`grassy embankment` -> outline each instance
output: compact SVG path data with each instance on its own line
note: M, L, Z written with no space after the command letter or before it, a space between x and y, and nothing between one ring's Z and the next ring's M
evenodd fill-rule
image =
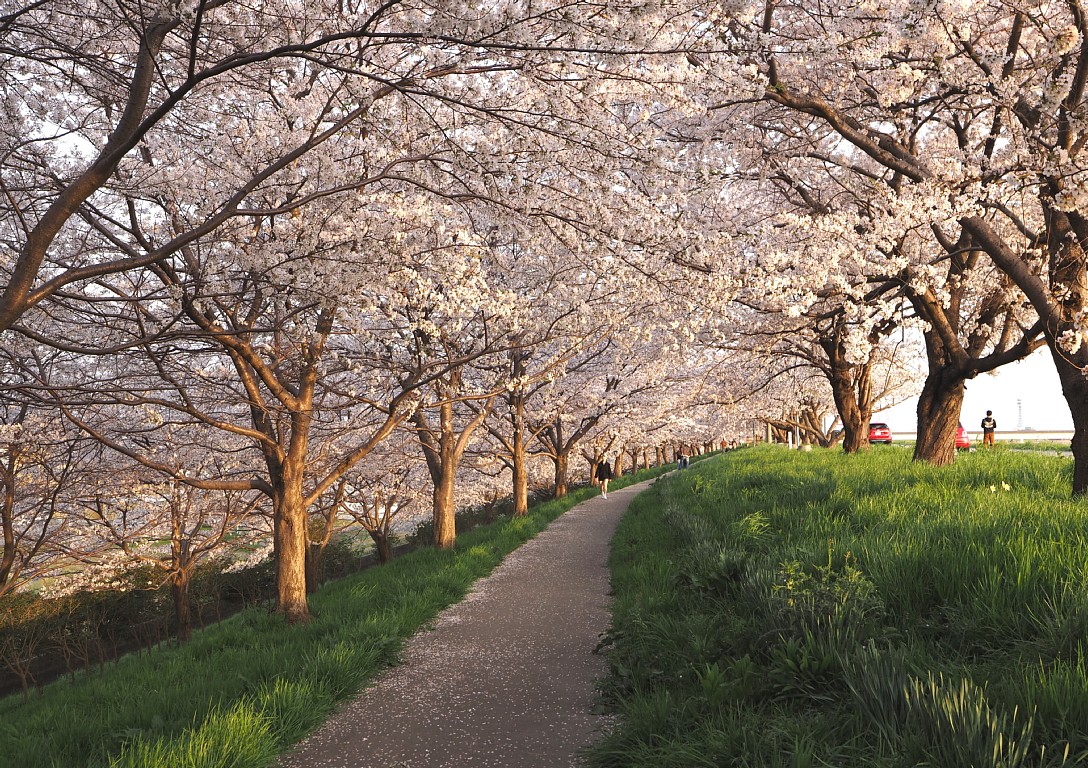
M1012 767L1088 765L1088 502L1069 500L1071 466L1066 458L1000 449L959 455L951 468L912 464L909 451L893 446L851 458L838 451L791 452L772 446L734 452L661 483L635 501L614 539L612 561L615 598L606 699L621 716L614 733L590 752L592 766L683 768L738 766Z
M63 681L46 686L44 696L24 702L18 695L0 701L0 764L32 768L209 768L216 766L251 768L270 765L277 755L316 727L338 703L363 687L377 672L395 663L405 640L433 619L441 609L460 600L474 581L490 573L503 557L545 528L556 516L599 491L582 487L566 499L535 506L525 518L501 521L460 534L455 551L417 550L390 563L326 585L312 598L313 621L304 626L289 627L266 609L251 609L198 633L185 646L166 646L126 657L79 678L74 685ZM613 489L661 474L668 466L614 480Z

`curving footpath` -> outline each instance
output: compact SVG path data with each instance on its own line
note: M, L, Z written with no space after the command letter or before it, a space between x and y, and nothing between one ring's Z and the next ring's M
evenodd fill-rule
M557 519L546 530L514 552L487 577L477 582L465 600L440 614L431 631L422 631L407 643L402 664L384 674L278 762L282 768L555 768L580 765L576 752L593 741L607 719L593 714L596 680L606 672L604 659L593 652L609 623L609 576L607 565L611 535L628 504L651 480L582 502Z

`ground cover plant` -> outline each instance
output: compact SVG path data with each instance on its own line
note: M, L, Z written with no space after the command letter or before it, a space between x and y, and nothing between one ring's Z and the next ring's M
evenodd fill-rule
M207 766L256 767L270 765L276 756L317 726L336 704L358 690L380 670L396 662L404 640L426 625L441 609L461 599L474 581L490 572L504 556L541 531L561 513L598 492L588 487L574 490L567 498L539 504L525 517L502 520L462 533L455 550L420 549L382 566L326 584L313 598L314 618L306 625L290 626L267 608L252 608L195 634L187 645L164 645L81 675L74 684L63 681L46 686L43 695L25 702L19 695L0 700L0 762L11 760L22 768L203 768ZM622 487L672 469L670 465L617 478L614 487Z
M617 726L588 753L591 766L874 766L995 767L1084 765L1088 759L1088 582L1088 502L1069 500L1070 460L1052 455L1008 450L964 453L951 468L912 463L909 450L894 446L853 457L831 449L799 453L768 445L734 452L664 481L636 499L613 540L613 624L605 641L611 672L602 687L607 706L620 715Z

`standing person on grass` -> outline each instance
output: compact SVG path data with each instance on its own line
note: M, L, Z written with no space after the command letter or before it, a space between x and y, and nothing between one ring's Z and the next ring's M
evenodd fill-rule
M598 464L595 473L595 478L600 486L603 498L607 499L608 482L613 476L609 459L605 456Z
M983 430L983 445L993 447L995 444L994 434L996 429L996 421L992 415L992 411L987 410L985 418L981 421L981 426Z

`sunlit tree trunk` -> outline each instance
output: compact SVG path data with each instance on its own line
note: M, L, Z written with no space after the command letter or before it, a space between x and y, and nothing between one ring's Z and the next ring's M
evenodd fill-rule
M444 549L454 548L456 540L456 476L460 461L475 431L484 421L491 409L493 400L489 399L458 430L455 423L454 396L460 385L459 376L455 371L439 393L438 418L437 427L430 423L423 408L417 408L412 417L418 439L423 450L433 487L433 504L434 546Z
M456 517L454 473L449 464L445 464L433 488L433 521L434 529L433 544L437 547L443 549L450 549L454 547L456 542Z
M290 623L308 622L309 616L307 597L306 562L307 558L307 530L308 516L301 492L301 477L297 477L297 472L285 468L281 491L277 498L273 498L275 550L277 559L276 580L277 596L275 609Z
M568 478L569 452L562 452L553 457L554 471L554 498L558 499L565 498L568 494Z
M528 512L528 473L526 461L527 454L521 434L516 433L513 448L512 467L513 485L514 517L524 517Z

